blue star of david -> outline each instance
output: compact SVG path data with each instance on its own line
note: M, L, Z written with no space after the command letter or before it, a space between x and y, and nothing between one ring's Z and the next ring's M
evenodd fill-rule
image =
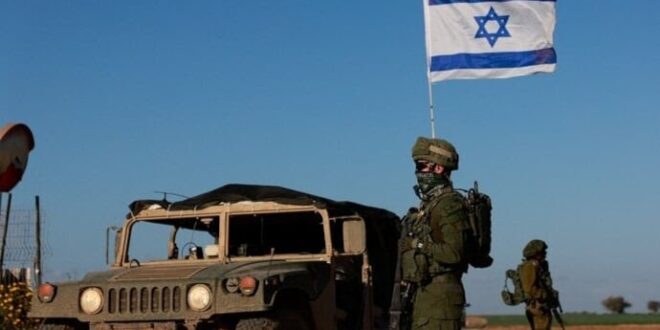
M506 25L510 15L498 15L492 7L491 7L487 15L483 16L475 16L474 18L479 26L475 36L475 38L486 38L489 43L492 48L500 37L512 37L506 28ZM498 23L499 27L496 32L490 33L486 28L486 24L490 21L494 21Z

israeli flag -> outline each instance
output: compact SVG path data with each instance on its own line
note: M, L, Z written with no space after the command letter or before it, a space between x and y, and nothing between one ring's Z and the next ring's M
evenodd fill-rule
M452 79L508 78L542 72L554 72L556 63L556 53L553 47L553 36L555 25L555 0L424 0L424 8L429 82L434 82Z

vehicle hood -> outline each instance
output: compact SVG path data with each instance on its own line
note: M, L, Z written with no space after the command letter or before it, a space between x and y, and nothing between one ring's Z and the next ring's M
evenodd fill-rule
M116 269L104 272L88 273L81 282L97 282L149 281L172 280L180 280L191 279L198 280L233 277L237 277L248 275L259 277L265 277L284 273L289 274L301 272L313 272L326 262L319 261L298 261L294 262L280 261L251 261L236 263L225 264L187 265L145 265L137 267L121 269Z

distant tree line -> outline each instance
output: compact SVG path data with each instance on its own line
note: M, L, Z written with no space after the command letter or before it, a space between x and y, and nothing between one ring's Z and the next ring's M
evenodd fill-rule
M610 296L601 302L605 309L613 313L618 314L624 314L626 309L633 305L621 296ZM652 300L647 302L647 309L652 313L657 313L660 309L660 301Z

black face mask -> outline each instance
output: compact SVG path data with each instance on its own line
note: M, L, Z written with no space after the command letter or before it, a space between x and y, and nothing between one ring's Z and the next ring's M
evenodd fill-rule
M414 188L418 195L421 199L425 199L425 195L432 189L438 186L442 186L446 185L450 183L449 178L445 175L440 175L433 173L425 173L417 172L416 175L418 184Z

